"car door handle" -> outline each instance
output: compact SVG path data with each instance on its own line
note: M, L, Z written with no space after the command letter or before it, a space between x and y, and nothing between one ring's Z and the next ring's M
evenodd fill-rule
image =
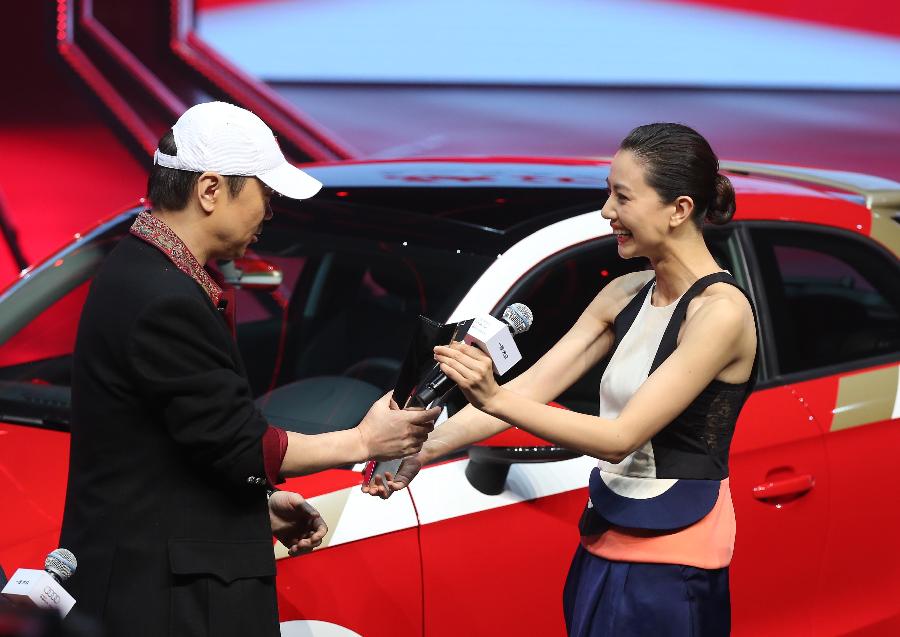
M779 497L794 495L801 495L812 489L815 485L815 478L810 474L802 474L759 484L752 489L753 496L759 500L766 500Z

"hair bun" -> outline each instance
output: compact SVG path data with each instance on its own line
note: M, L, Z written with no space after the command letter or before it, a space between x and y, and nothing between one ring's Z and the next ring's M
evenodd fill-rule
M715 192L708 207L705 218L709 222L716 225L720 225L728 223L734 215L736 209L735 194L733 186L730 180L727 176L718 173L715 180Z

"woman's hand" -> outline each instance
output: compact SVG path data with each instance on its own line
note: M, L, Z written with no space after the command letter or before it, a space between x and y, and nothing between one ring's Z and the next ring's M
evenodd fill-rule
M490 357L478 348L455 340L448 346L439 346L434 348L434 359L439 362L442 372L458 385L471 405L490 414L490 403L500 394L501 390L494 377L493 368L493 363Z
M371 495L380 497L386 500L393 492L406 488L419 472L424 464L418 454L403 459L395 476L390 472L385 472L383 480L381 475L375 475L371 483L362 485L362 491Z

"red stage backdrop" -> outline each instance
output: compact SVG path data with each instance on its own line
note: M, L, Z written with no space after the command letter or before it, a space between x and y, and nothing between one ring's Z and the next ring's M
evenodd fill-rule
M900 4L895 0L867 0L859 2L802 0L681 0L685 4L700 4L800 20L810 22L883 34L893 36L900 36ZM203 5L212 0L204 0Z

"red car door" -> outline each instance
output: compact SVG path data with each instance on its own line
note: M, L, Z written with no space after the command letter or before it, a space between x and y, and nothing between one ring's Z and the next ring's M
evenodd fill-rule
M290 479L278 488L302 493L319 511L330 528L321 546L312 553L291 558L280 544L276 545L279 609L283 636L320 634L314 629L318 622L331 624L331 631L321 628L328 635L346 635L337 626L367 637L421 636L423 623L421 563L416 513L408 491L398 492L386 501L365 494L360 490L361 473L350 468L329 470L313 475Z
M0 565L8 577L18 568L42 569L47 553L57 548L65 498L68 467L69 434L33 426L0 422L0 508L4 520L0 527Z
M584 457L564 461L532 464L513 464L500 493L491 496L475 489L465 474L471 460L456 460L425 468L410 486L421 521L420 530L425 601L425 634L429 637L520 635L565 636L562 608L562 591L567 571L578 542L577 521L587 499L586 479L596 460Z
M747 402L738 421L731 449L730 478L737 525L735 551L730 574L733 616L733 632L735 636L795 637L813 634L813 610L817 604L817 582L821 568L826 538L820 529L827 524L829 477L822 431L794 388L788 385L757 390Z
M42 568L46 555L58 546L68 475L69 437L68 433L70 364L78 317L86 295L88 283L80 282L51 303L0 345L0 514L4 522L0 525L0 565L8 576L18 568ZM56 267L51 275L63 271L63 267Z
M778 224L759 224L750 231L765 289L778 376L793 383L788 386L822 432L827 474L811 472L816 483L801 500L821 497L823 479L828 481L826 515L810 517L808 526L791 539L797 552L824 551L820 568L810 571L796 603L806 604L810 596L811 635L895 635L900 633L900 557L894 546L900 534L900 512L892 505L900 485L900 476L893 465L893 452L900 447L900 407L897 402L900 352L900 271L896 257L867 239L846 232ZM804 467L788 478L797 487L805 487L798 476L809 472Z
M900 554L895 547L900 534L900 510L893 504L900 489L900 480L891 458L892 451L900 448L900 411L897 406L899 368L896 362L817 379L798 385L798 391L807 398L812 410L826 429L825 442L829 464L833 475L826 540L826 552L818 594L819 600L815 635L859 635L888 637L900 634Z

